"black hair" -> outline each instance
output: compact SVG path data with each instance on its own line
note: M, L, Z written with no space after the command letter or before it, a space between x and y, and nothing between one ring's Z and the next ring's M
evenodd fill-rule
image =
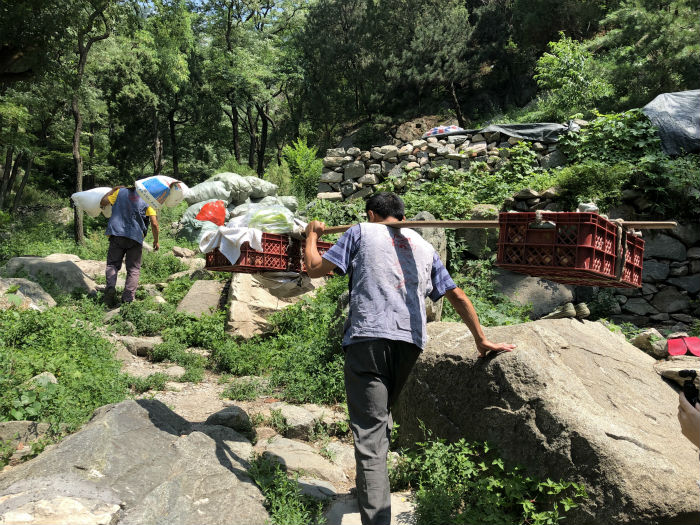
M392 192L380 192L373 195L367 200L365 210L366 212L371 211L383 218L393 217L401 221L405 215L404 210L404 204L399 196Z

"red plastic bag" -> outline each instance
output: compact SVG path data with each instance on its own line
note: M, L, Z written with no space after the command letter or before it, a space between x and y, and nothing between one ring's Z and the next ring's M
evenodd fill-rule
M196 216L195 219L202 221L208 221L212 222L218 226L224 226L226 215L226 206L224 201L218 200L217 201L208 203L204 205Z

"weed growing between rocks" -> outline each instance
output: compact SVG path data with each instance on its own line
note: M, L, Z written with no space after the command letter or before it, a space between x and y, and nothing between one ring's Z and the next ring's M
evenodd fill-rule
M462 439L449 445L443 440L429 440L416 444L417 449L405 453L390 469L391 490L415 489L417 519L419 524L445 523L464 524L474 523L552 525L560 522L568 512L588 497L583 486L571 482L546 480L539 481L527 475L517 467L509 469L486 443L469 443Z
M166 382L171 379L166 374L158 372L145 377L128 376L127 382L131 390L136 394L144 393L150 390L164 390Z
M311 525L325 523L322 503L308 496L302 496L297 480L288 478L287 474L278 463L259 455L254 457L248 472L265 496L265 505L270 514L272 523L276 525L291 525L304 524Z

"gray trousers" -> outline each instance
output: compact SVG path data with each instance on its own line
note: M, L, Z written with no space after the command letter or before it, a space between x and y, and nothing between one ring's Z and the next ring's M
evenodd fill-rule
M391 518L391 505L387 461L392 423L390 409L398 397L420 353L420 348L413 344L383 339L355 343L345 347L345 360L344 373L350 424L354 440L356 467L356 484L362 525L389 525Z
M133 302L139 279L142 255L142 244L126 237L116 236L112 235L109 239L109 246L107 254L106 267L106 289L114 289L117 281L117 275L122 266L122 262L125 258L127 275L125 283L125 287L122 296L122 302Z

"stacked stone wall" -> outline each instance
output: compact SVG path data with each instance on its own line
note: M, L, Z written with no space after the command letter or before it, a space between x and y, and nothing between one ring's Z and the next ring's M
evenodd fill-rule
M484 162L491 171L497 169L509 156L509 148L524 139L507 136L499 132L453 135L442 138L433 137L377 147L365 152L356 147L328 149L323 160L323 169L318 190L318 198L337 201L366 198L375 191L377 185L389 177L393 178L395 187L399 189L413 179L421 183L436 177L432 168L446 165L458 169L467 169L472 162ZM533 149L537 152L540 165L544 168L551 168L565 164L566 160L555 144L545 144L533 141Z

